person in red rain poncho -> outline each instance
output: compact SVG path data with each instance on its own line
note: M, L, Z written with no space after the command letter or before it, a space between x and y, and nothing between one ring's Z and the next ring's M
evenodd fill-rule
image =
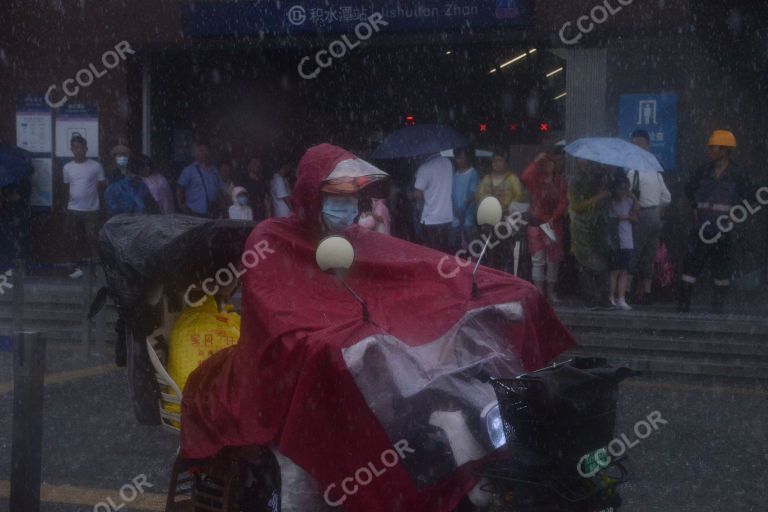
M182 412L182 457L193 459L209 458L226 446L270 445L318 480L327 503L355 512L452 512L477 481L473 471L477 462L467 463L431 482L416 481L404 455L418 461L420 446L413 443L397 462L388 457L399 440L388 433L382 415L371 409L373 384L364 382L366 369L351 371L354 352L391 348L396 354L430 348L429 343L450 337L457 324L471 312L501 304L513 304L521 314L518 321L502 324L504 359L519 365L518 370L537 370L575 343L544 299L530 283L482 266L477 274L479 294L472 299L471 267L448 268L439 252L355 226L357 191L387 175L339 147L324 144L310 148L299 163L297 180L293 190L294 215L286 219L270 219L255 227L245 248L260 247L262 258L243 275L242 334L239 344L216 354L192 373L185 388ZM337 280L316 267L315 247L328 234L341 231L355 249L355 262L344 280L367 304L371 321L364 320L360 304ZM387 373L383 366L374 368L374 379ZM394 387L408 387L413 383L394 380ZM395 409L394 419L406 413Z

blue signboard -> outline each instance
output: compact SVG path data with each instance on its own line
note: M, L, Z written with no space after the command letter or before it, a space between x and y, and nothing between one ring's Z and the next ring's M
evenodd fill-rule
M664 93L660 94L629 94L621 95L620 100L618 131L621 138L628 139L634 130L645 130L649 135L652 153L656 155L665 170L672 171L676 169L677 129L677 95L673 93Z
M194 1L182 5L182 16L185 35L192 37L226 37L259 36L265 34L351 33L361 23L369 22L371 16L380 16L386 23L381 30L389 32L474 29L516 27L527 25L531 17L530 0L343 0L334 3L319 1L263 0L259 1Z

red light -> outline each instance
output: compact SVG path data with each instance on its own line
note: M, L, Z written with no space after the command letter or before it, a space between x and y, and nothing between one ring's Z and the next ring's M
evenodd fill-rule
M405 119L405 125L408 126L413 126L416 124L415 119L416 118L412 115L407 115Z
M519 129L519 124L517 123L513 123L509 125L509 131L512 133L514 133L518 131Z
M487 132L488 129L488 125L486 124L480 124L479 126L479 130L482 134L483 133Z
M544 123L540 123L539 128L540 132L549 132L550 128L548 123L542 122Z

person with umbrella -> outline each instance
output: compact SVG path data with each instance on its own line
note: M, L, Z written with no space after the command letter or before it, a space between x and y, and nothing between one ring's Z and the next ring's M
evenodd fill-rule
M450 242L452 225L454 217L452 196L453 180L453 165L450 160L439 153L445 150L469 146L469 141L455 130L443 125L427 124L410 126L399 130L388 136L373 153L373 159L402 159L419 158L422 162L417 171L414 186L414 202L424 201L424 205L419 220L421 225L422 237L428 247L445 252L451 252Z
M416 199L423 199L424 204L421 216L421 223L424 242L430 248L447 253L451 250L450 241L453 218L452 194L453 172L453 165L450 160L438 153L430 157L420 165L416 173L416 178L414 186Z
M662 223L661 219L663 210L671 201L671 195L664 181L662 173L640 172L630 168L626 173L631 185L632 192L639 202L638 220L633 229L635 251L630 264L630 270L633 274L637 274L640 280L637 303L641 305L651 305L651 299L654 265L662 228ZM649 134L644 130L635 130L631 136L631 142L646 151L650 150L650 141Z
M592 309L609 308L611 305L608 299L608 256L610 247L607 241L607 207L606 202L610 196L609 187L609 174L603 166L583 159L577 159L577 171L568 189L568 197L571 237L571 250L579 265L579 274L583 299L587 307Z
M732 240L730 229L723 229L723 217L727 221L730 210L755 191L747 173L743 172L731 159L731 152L736 146L736 139L732 132L724 130L715 130L711 135L708 142L708 155L710 162L696 169L689 179L685 187L685 192L692 209L693 224L689 235L677 308L679 312L689 312L693 289L706 264L710 264L710 272L714 281L711 308L713 313L720 314L724 312L725 297L730 285L730 263Z
M606 230L607 214L606 200L610 197L609 186L610 174L605 171L605 166L634 169L638 172L651 173L663 172L663 168L653 154L627 141L617 138L581 138L565 146L565 152L577 159L577 173L569 187L569 208L571 219L572 251L581 268L582 287L587 306L595 308L612 307L608 299L607 270L610 245Z

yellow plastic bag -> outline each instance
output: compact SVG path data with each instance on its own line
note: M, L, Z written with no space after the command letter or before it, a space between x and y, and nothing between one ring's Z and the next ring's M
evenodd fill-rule
M236 344L240 337L240 316L236 313L229 311L233 308L227 308L227 312L219 312L216 301L209 297L202 305L195 307L187 307L178 318L172 330L168 353L168 373L182 391L190 374L207 359L217 352L225 348ZM178 407L167 406L168 411L178 412Z

